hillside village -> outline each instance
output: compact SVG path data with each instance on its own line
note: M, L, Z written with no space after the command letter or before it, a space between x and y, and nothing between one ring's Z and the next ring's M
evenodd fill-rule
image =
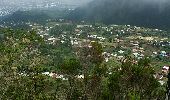
M170 27L169 18L170 2L167 0L143 0L139 1L133 0L128 1L124 0L0 0L0 83L0 100L170 100Z
M122 62L127 55L129 55L137 59L133 62L136 63L142 58L146 57L152 59L152 65L156 71L155 76L155 78L157 78L160 80L161 84L164 84L166 80L166 76L168 73L169 68L170 64L170 36L168 32L166 31L161 30L157 29L152 29L141 27L126 25L113 25L93 24L88 24L83 21L84 22L78 23L74 23L63 20L65 19L61 19L59 20L47 20L47 24L46 25L42 25L37 23L27 22L29 23L23 23L25 24L30 28L28 29L36 30L39 35L45 39L48 44L54 45L59 44L63 44L69 41L68 46L70 43L73 48L79 48L83 47L85 43L89 43L95 41L97 41L102 44L104 50L103 54L105 58L105 63L109 63L116 60L116 62L119 66L119 62Z

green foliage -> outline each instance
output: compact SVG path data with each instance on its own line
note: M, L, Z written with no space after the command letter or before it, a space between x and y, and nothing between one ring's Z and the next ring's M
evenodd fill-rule
M59 36L62 34L64 33L62 32L69 32L70 33L74 31L73 29L76 27L73 25L65 24L61 24L63 25L56 26L50 30L50 34L52 35Z
M46 98L48 98L49 94L47 93L49 92L48 88L50 87L49 82L48 80L47 82L48 77L41 74L43 71L44 73L45 65L49 62L46 58L47 55L42 54L41 49L41 47L46 44L45 43L43 39L34 32L33 31L29 32L26 32L18 30L17 31L11 30L5 30L4 33L4 37L5 37L1 43L0 55L3 59L0 59L1 65L0 71L2 74L1 78L2 80L0 84L5 87L1 88L1 92L0 98L3 99L14 99L21 100L19 99L32 100Z
M60 69L64 72L63 73L71 75L70 74L76 75L80 73L82 68L79 61L78 60L74 58L72 58L64 60L63 64L62 64Z
M91 58L92 63L98 64L97 65L102 63L104 59L102 55L103 49L102 50L102 45L97 42L91 42L91 44L92 48L90 48L90 52Z
M114 98L122 98L122 97L127 99L128 98L131 100L139 100L148 99L152 99L156 98L157 94L155 94L155 90L160 87L160 85L157 80L153 77L154 73L154 71L152 67L148 65L148 60L146 59L141 60L138 64L133 64L132 60L133 59L129 58L124 61L126 62L123 62L121 67L122 69L118 71L113 73L109 76L108 85L110 95L114 95ZM113 98L112 96L109 98Z
M165 96L165 86L161 86L159 82L153 76L155 72L153 68L150 63L150 59L146 58L139 60L138 63L131 57L127 56L121 63L114 61L114 59L108 62L104 62L103 49L102 45L98 42L93 42L85 44L81 48L76 51L77 55L74 55L72 46L70 44L69 40L62 44L56 44L52 45L47 43L44 39L37 35L35 31L30 31L16 30L6 29L1 33L4 33L0 43L0 99L5 100L7 99L24 100L83 100L81 99L88 100L141 100L163 99ZM46 71L53 72L54 75L52 76L41 74ZM78 75L82 75L82 78L78 78ZM63 76L62 78L58 78L58 76Z

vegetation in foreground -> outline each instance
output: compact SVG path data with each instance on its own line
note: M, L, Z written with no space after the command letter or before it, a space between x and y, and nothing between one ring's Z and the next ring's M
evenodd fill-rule
M109 66L104 60L103 51L103 47L99 42L95 41L87 42L86 40L81 47L72 47L69 41L64 43L49 44L45 39L41 37L33 31L14 30L6 29L2 31L0 42L0 95L0 99L4 100L8 99L21 100L42 100L46 99L51 100L105 100L129 100L148 100L157 99L161 100L165 98L166 86L160 84L154 76L155 72L148 58L141 59L136 63L132 56L126 56L121 62L121 64L111 63Z

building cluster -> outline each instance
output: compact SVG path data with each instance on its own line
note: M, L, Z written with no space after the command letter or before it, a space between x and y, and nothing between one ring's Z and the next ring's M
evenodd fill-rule
M42 25L35 23L26 23L31 29L36 30L37 30L37 34L38 34L43 38L44 38L47 43L54 45L59 44L57 43L70 45L73 47L77 47L82 48L85 43L89 43L95 41L97 41L102 44L104 52L103 53L104 58L106 63L113 60L122 61L122 59L124 59L126 55L131 55L137 60L132 62L137 63L138 59L139 60L147 56L153 59L164 59L170 61L170 40L168 36L166 37L160 35L166 33L166 32L161 30L155 29L149 29L135 26L125 25L111 25L107 26L105 25L101 25L81 24L77 25L70 23L64 21L64 19L62 19L57 22L54 22L51 20L46 21L51 24ZM161 67L161 72L156 74L155 73L155 77L161 80L164 78L164 74L167 74L169 70L169 66L170 65L166 64L162 66ZM73 26L73 27L72 31L68 31L67 29L62 28L60 29L61 24L62 26L66 25ZM54 32L55 33L51 35L51 30L55 29L57 27L58 31ZM90 45L88 45L89 47L90 49ZM59 77L61 76L57 76L55 77Z

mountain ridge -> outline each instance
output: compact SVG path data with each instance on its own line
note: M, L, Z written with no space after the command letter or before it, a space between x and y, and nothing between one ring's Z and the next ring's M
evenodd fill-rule
M72 20L84 20L88 21L101 22L107 24L127 24L141 26L149 27L154 28L166 29L170 28L170 12L170 1L166 0L163 1L165 2L161 2L157 0L154 0L154 2L151 2L151 0L137 0L139 1L131 0L107 0L98 0L98 2L94 0L87 5L83 7L75 9L74 11L69 14L68 18Z

